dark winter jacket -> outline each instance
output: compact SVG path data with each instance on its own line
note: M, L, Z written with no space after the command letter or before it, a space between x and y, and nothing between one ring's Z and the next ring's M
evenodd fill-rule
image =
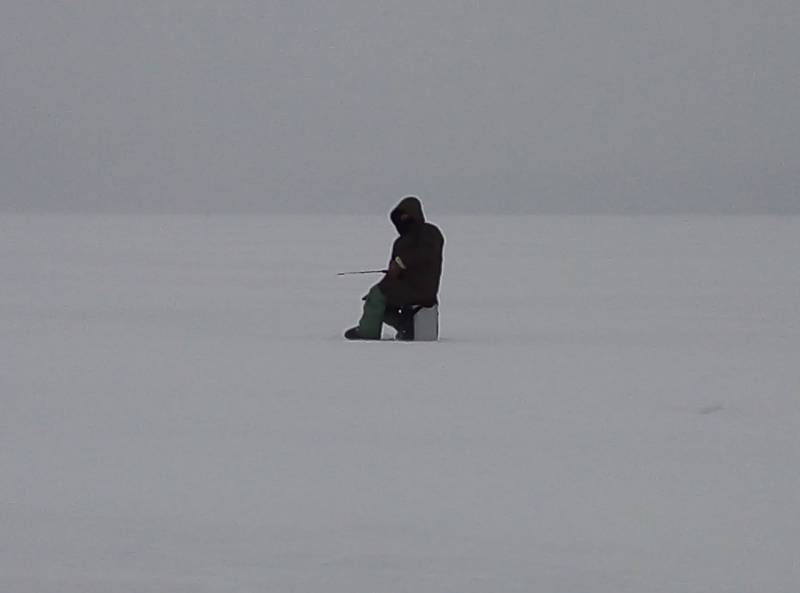
M389 274L379 283L379 287L385 296L390 306L417 305L429 306L438 303L438 293L442 268L444 237L437 227L425 221L421 203L416 197L407 197L391 212L390 218L400 234L393 244L390 265L394 262L400 272L394 277ZM401 218L404 213L410 218L405 223Z

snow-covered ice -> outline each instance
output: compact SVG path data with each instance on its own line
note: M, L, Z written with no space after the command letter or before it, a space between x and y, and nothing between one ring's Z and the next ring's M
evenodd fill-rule
M340 332L357 320L361 297L375 278L334 276L340 271L382 266L386 261L393 230L383 217L241 216L90 216L1 215L0 234L0 591L12 593L304 592L794 593L800 586L800 218L734 217L436 217L447 237L441 311L441 343L345 343Z

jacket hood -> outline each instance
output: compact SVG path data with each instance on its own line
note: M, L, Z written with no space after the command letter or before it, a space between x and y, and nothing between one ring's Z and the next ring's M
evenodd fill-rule
M390 215L391 220L399 232L402 234L400 217L404 214L408 215L415 223L424 223L425 219L421 203L417 197L410 196L403 199L392 211Z

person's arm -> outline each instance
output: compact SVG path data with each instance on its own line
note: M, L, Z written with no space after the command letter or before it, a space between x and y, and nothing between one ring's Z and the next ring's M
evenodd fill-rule
M393 279L398 279L407 268L406 260L409 259L409 254L412 252L408 239L404 237L398 237L393 244L390 260L387 266L387 277Z
M401 241L393 252L392 264L397 268L398 272L418 268L429 262L436 248L430 237L424 236L417 236L414 241L407 240Z
M405 268L398 263L398 260L403 261L398 257L394 257L389 263L387 272L387 276L394 279L399 277L402 273Z

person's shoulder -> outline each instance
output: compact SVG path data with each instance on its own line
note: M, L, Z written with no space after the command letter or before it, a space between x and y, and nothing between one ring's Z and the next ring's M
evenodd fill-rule
M443 234L439 227L432 223L425 221L424 226L426 232L439 237L443 240L444 238Z

